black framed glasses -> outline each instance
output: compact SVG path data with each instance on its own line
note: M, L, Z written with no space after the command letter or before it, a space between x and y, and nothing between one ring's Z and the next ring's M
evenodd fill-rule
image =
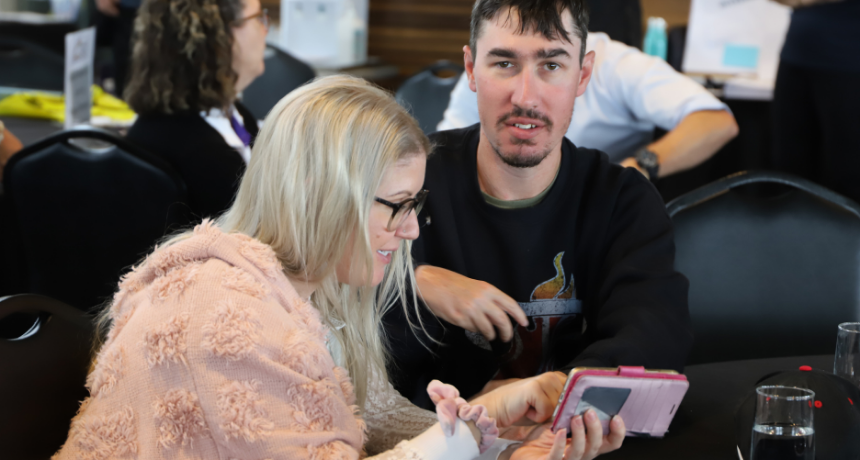
M405 222L411 211L415 211L416 215L420 212L426 200L429 190L423 189L417 193L415 197L407 199L399 203L393 203L375 196L375 201L392 208L392 214L386 229L391 232L395 231Z
M258 19L262 23L264 27L268 28L269 24L269 20L268 11L265 7L260 12L244 18L238 19L236 22L237 25L240 25L249 20L254 19Z

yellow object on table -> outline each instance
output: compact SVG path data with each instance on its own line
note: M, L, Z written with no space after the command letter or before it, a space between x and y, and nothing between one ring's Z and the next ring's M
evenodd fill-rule
M46 119L62 122L65 120L65 105L64 96L40 92L24 92L12 94L0 101L0 116L9 116ZM130 125L137 116L125 102L105 92L99 87L94 84L92 90L93 102L91 113L92 117L108 118L110 122L122 125L126 124Z

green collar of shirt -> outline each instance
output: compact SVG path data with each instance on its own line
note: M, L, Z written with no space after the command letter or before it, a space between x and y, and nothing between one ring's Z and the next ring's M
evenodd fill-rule
M544 190L534 197L525 199L508 201L499 199L492 196L483 191L481 191L484 201L494 207L508 210L529 208L538 204L544 199L552 187L558 176L558 168L552 181Z

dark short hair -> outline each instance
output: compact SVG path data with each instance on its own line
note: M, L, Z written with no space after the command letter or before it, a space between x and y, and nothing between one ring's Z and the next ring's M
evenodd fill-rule
M574 22L575 32L581 42L580 61L584 59L589 18L587 6L583 0L476 0L471 17L471 25L470 46L473 59L476 59L476 43L482 32L481 28L484 21L492 20L501 11L509 8L516 15L520 25L520 33L531 31L539 33L549 40L561 39L573 43L562 22L562 13L566 10L570 11Z
M137 113L172 113L189 110L196 112L217 108L226 109L236 97L235 84L238 77L233 68L233 36L231 26L237 23L245 0L144 0L138 12L135 24L131 76L124 98Z

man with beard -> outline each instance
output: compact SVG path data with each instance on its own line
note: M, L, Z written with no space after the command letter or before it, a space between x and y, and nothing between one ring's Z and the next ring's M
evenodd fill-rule
M478 0L472 12L472 34L469 46L463 48L470 89L477 93L480 123L464 129L438 132L430 137L437 149L428 161L425 186L431 192L418 220L425 225L413 246L418 296L442 323L429 315L407 318L400 308L388 312L385 325L392 353L391 376L396 388L418 405L430 405L421 389L433 377L457 386L465 398L509 380L557 370L560 380L571 367L633 365L662 369L682 369L693 341L687 305L687 280L674 270L673 228L661 198L649 181L635 170L612 164L602 152L577 147L564 137L570 122L576 97L584 93L593 69L594 53L584 53L588 17L581 0Z

